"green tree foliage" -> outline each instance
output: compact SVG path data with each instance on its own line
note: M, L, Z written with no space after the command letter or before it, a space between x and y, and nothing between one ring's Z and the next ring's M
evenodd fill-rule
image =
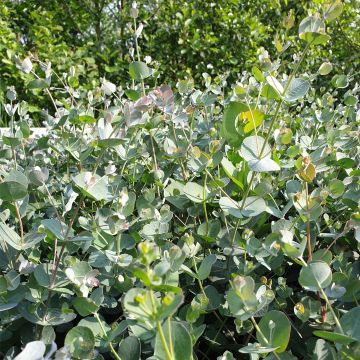
M230 0L208 1L143 0L138 2L139 20L144 26L142 46L143 52L159 63L162 82L174 82L181 77L201 78L203 71L213 75L228 73L231 80L236 80L241 72L250 69L262 46L273 58L279 53L288 61L292 61L286 50L289 41L293 41L298 33L293 24L299 22L308 12L319 9L323 1L267 0ZM76 67L76 82L89 89L99 84L99 77L105 77L115 83L122 84L128 80L129 48L134 46L133 33L133 20L130 16L131 1L125 0L91 0L49 1L37 0L15 1L4 0L0 5L0 100L9 86L25 82L28 78L17 71L14 59L17 55L21 59L30 54L44 62L51 62L59 77L72 66ZM320 57L330 58L337 67L352 68L356 74L359 63L358 54L360 43L359 34L356 30L359 16L356 11L356 0L348 0L344 6L343 16L330 24L327 32L332 36L332 49L318 49ZM37 95L37 105L41 108L49 104L44 99L42 103ZM32 98L31 92L20 94L22 98ZM296 42L291 45L297 48Z

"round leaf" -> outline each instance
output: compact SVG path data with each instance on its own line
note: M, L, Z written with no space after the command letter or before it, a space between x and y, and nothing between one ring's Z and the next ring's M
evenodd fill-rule
M303 79L295 78L290 83L290 84L287 89L284 97L286 101L292 102L295 101L300 98L304 97L304 96L308 91L310 87L310 85L308 81Z
M184 187L183 190L185 195L192 201L197 203L201 203L205 201L207 199L209 192L207 188L204 189L204 187L196 183L192 182L188 182Z
M140 342L138 338L134 336L128 336L127 338L123 339L120 343L118 353L121 359L122 360L136 360L140 359L141 351L141 346Z
M140 81L150 76L150 70L146 64L146 63L139 61L133 61L129 66L129 71L130 75L134 80L139 81Z
M72 355L76 358L84 359L85 358L90 358L90 355L95 345L95 340L93 332L89 328L81 326L77 326L69 330L65 338L65 345L69 350Z
M324 44L331 38L325 32L325 25L323 21L318 17L313 16L309 16L303 20L300 24L299 29L299 37L307 42L313 45Z
M258 160L262 158L270 157L271 151L271 149L268 143L264 146L264 151L261 152L262 149L264 145L265 141L262 137L256 136L250 136L246 138L245 138L241 146L241 147L240 151L243 158L247 161L254 160ZM261 153L261 158L260 156Z
M332 274L331 270L329 266L326 262L317 260L310 262L305 268L305 266L301 269L299 277L299 282L301 286L308 290L313 291L318 291L319 287L324 288L330 285L332 280Z
M265 314L262 318L259 324L259 327L262 333L257 332L256 335L257 339L261 345L276 348L275 352L279 352L280 353L285 351L289 342L291 330L291 325L289 320L286 315L279 311L274 310ZM263 336L265 336L265 340Z

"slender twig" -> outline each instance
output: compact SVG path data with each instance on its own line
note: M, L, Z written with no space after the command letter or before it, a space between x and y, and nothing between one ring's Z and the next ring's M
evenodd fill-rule
M103 326L102 322L98 314L99 313L94 313L94 316L98 322L102 331L104 336L108 342L109 347L112 353L117 360L121 360L120 356L118 355L113 346L110 340L109 339L105 329Z
M158 334L159 332L160 339L165 352L166 358L168 360L173 360L173 358L168 347L168 345L165 338L160 321L157 321L157 325L156 323Z
M266 344L269 345L270 345L267 339L259 327L254 318L255 317L252 317L250 318L254 326L254 327L259 334L263 339ZM274 355L276 359L280 360L280 358L276 352L274 351L273 350L273 355Z
M305 188L306 202L307 220L307 240L308 256L308 260L311 261L312 261L312 255L311 236L310 217L309 199L308 184L305 180Z
M24 232L23 225L21 217L18 206L17 205L16 201L14 201L14 205L18 221L19 221L20 235L21 239L21 243L23 246L24 242Z
M205 196L206 198L206 189L207 177L207 173L205 173L203 189L203 207L205 216L206 228L206 235L208 235L209 227L209 221L207 212L206 201Z
M319 290L323 297L329 309L332 314L336 324L339 329L339 330L341 333L341 334L345 335L345 334L337 316L326 294L320 285L321 284L318 284Z

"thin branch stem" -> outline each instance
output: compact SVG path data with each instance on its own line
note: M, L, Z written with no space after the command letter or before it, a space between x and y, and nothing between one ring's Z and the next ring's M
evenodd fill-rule
M162 327L160 321L157 321L156 326L157 326L157 330L159 334L161 342L165 352L166 358L168 360L173 360L173 358L168 347Z
M121 360L120 356L118 355L113 346L107 335L106 330L104 328L100 318L99 317L98 313L94 313L94 316L98 322L102 331L104 336L108 342L109 347L116 360Z
M311 261L312 261L312 256L311 237L310 216L309 203L309 197L308 184L305 180L305 185L306 203L307 221L307 242L308 256L308 260Z
M345 335L345 334L337 316L326 294L320 285L321 284L318 284L320 292L322 295L329 309L332 314L336 324L339 329L341 333L341 334Z
M269 343L267 339L259 327L254 318L255 317L252 317L250 318L254 326L254 327L256 330L260 335L263 339L266 344L269 345ZM274 350L273 353L276 359L280 360L280 358Z
M18 221L19 221L20 232L21 242L22 246L24 243L24 232L23 225L21 217L18 206L17 205L16 201L14 201L14 205Z

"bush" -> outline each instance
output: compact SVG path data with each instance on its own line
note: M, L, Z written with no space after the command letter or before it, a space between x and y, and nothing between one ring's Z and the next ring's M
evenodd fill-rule
M321 15L308 16L299 25L299 35L304 47L291 64L272 61L264 51L250 72L243 73L228 95L226 78L203 74L205 88L197 89L191 79L179 80L175 88L167 85L149 87L159 74L136 51L128 69L133 84L126 89L103 78L98 89L86 91L77 88L76 74L72 69L63 79L63 88L52 89L53 74L50 64L24 58L17 65L28 78L28 88L49 97L53 108L43 111L45 134L32 134L30 104L18 100L15 88L8 88L5 108L11 129L2 136L1 154L0 211L0 343L5 359L137 359L141 358L170 360L251 358L256 359L336 358L357 359L359 354L359 300L360 286L357 263L360 237L359 186L358 86L351 74L334 74L330 62L324 62L315 74L303 66L319 47L330 45L323 21L331 21L341 14L341 3L336 1Z

